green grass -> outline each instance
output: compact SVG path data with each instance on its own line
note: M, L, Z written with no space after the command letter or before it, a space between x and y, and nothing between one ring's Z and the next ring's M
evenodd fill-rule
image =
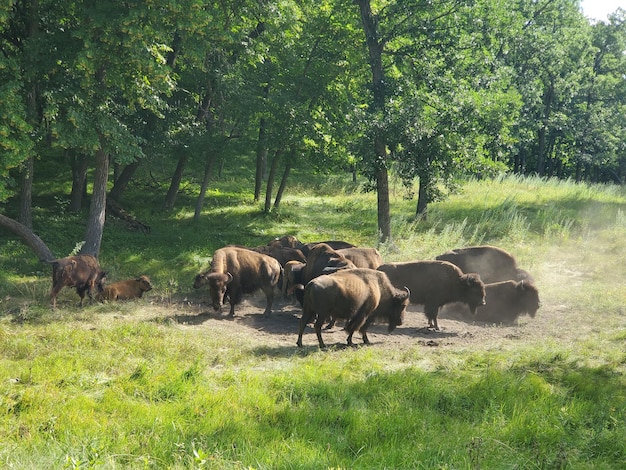
M213 330L193 321L200 296L191 289L193 276L206 266L213 250L230 243L257 245L288 232L303 240L344 239L363 245L376 246L376 197L337 177L289 188L279 213L267 215L226 177L209 195L200 221L193 222L193 196L182 194L175 212L162 213L158 198L142 197L145 187L125 196L124 207L153 228L149 235L131 231L112 218L105 228L100 261L114 280L147 273L156 288L141 301L116 304L95 304L79 310L75 292L67 289L58 297L63 308L49 310L50 274L20 242L0 232L0 448L0 466L6 468L154 468L268 469L293 468L472 468L621 468L626 460L626 191L622 188L520 178L468 182L446 200L431 205L426 222L411 219L416 204L395 187L392 193L393 242L379 247L387 260L424 259L458 246L490 242L511 251L538 280L543 304L541 325L554 333L533 335L533 321L519 329L528 339L507 339L503 328L501 342L457 344L430 348L421 343L391 348L382 342L366 348L295 348L296 331L283 343L278 338L268 343L259 331L245 332L237 321L223 321ZM55 198L48 197L35 214L35 229L59 257L70 253L80 241L84 216L64 214Z

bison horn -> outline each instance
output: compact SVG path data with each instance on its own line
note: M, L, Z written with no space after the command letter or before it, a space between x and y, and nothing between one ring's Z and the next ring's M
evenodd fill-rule
M229 272L225 273L227 274L228 279L226 283L228 284L229 283L233 280L233 277L231 273Z
M404 290L405 290L407 294L407 298L410 298L410 289L406 286L404 286Z

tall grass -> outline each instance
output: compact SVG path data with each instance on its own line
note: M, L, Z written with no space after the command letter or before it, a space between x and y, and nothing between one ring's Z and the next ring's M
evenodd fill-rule
M199 327L193 308L192 276L206 265L214 249L229 243L256 245L287 232L305 241L341 238L363 245L377 245L375 196L341 179L299 186L287 194L279 213L264 215L248 194L217 187L199 221L193 222L193 205L168 215L129 196L128 209L153 227L150 235L127 231L119 221L107 222L100 261L114 279L149 273L155 285L154 293L137 302L76 307L77 295L68 288L59 297L61 308L53 312L48 308L49 271L8 234L0 234L0 461L2 468L412 468L620 468L626 460L626 291L626 192L623 188L508 177L495 181L470 181L444 201L431 204L426 220L413 219L415 201L398 192L392 200L393 241L379 248L387 260L426 259L456 246L484 243L496 244L515 253L521 266L530 270L540 286L544 310L561 324L540 323L554 334L532 341L532 323L521 330L530 340L431 348L420 343L395 349L380 343L368 348L296 349L293 338L268 344L255 331L242 334L238 322L223 322L213 330ZM59 255L69 253L78 241L68 228L61 237L57 229L78 219L71 215L46 216L55 206L40 209L38 233Z

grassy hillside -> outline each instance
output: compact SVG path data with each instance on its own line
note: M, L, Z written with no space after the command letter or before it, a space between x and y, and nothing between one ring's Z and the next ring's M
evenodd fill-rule
M296 348L297 308L280 300L272 324L263 319L252 297L250 310L229 321L209 310L206 292L192 290L193 275L206 267L213 250L227 244L257 245L287 233L304 241L340 239L375 247L376 198L341 178L327 178L291 186L279 214L263 215L239 180L226 176L209 193L201 220L193 222L193 185L181 194L175 212L162 213L153 180L125 195L124 207L152 228L150 235L130 231L117 219L107 221L100 259L111 281L146 273L156 286L142 301L77 307L77 293L66 288L59 297L60 309L49 310L50 271L8 233L0 233L0 461L5 468L605 468L620 468L626 457L626 189L517 178L468 182L446 200L432 205L427 221L414 222L415 200L406 199L401 183L392 186L393 243L378 247L387 261L426 259L457 246L488 243L507 248L536 279L543 304L535 319L522 317L515 326L465 324L446 317L441 333L424 333L425 318L416 310L407 325L390 335L376 329L372 347L318 349L309 329L302 349ZM81 240L85 215L66 215L59 187L38 190L35 230L58 256L68 255ZM345 335L338 329L328 334L332 344L345 343Z

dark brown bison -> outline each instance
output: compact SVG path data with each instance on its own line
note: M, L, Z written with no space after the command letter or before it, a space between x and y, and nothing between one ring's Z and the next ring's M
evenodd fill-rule
M52 288L50 294L53 309L56 309L56 298L58 294L63 287L75 287L80 299L80 305L82 308L85 294L86 293L92 301L94 291L101 292L104 286L106 278L106 273L101 269L98 261L94 256L88 255L77 255L54 260L48 262L52 264Z
M306 258L300 249L280 246L261 245L251 249L253 251L271 256L277 259L283 268L286 266L287 262L291 261L306 262Z
M480 321L499 323L513 323L520 315L527 314L534 318L540 306L539 294L537 288L533 283L525 281L517 281L509 280L485 285L486 297L486 304L478 308L473 318Z
M336 250L355 247L356 246L348 242L337 240L330 240L328 241L314 242L310 242L305 244L301 244L296 248L299 248L308 259L311 251L316 245L321 244L325 244L329 246L333 249Z
M364 247L353 247L349 248L335 250L344 256L349 260L352 261L357 268L362 268L377 269L383 262L382 256L378 250L374 248Z
M303 268L302 279L302 284L305 285L311 280L323 274L332 272L340 269L353 268L357 267L353 263L344 256L336 251L330 246L324 243L320 243L313 247L309 253L306 264Z
M511 254L500 248L494 246L485 245L481 246L474 246L457 249L449 251L436 257L436 260L447 261L452 263L459 267L464 273L476 273L480 275L481 279L485 284L508 280L530 280L527 272L518 268L515 258Z
M292 296L295 286L302 284L302 279L303 269L306 263L295 261L288 261L284 267L283 282L282 289L283 297L288 297Z
M464 274L457 266L445 261L413 261L415 262L387 263L379 266L378 270L386 273L393 285L397 287L407 286L411 293L410 299L411 303L424 305L424 312L428 320L428 327L439 330L437 319L440 307L449 303L460 302L468 305L473 314L480 305L485 305L485 288L480 276L474 273Z
M243 294L249 294L261 289L265 294L267 302L264 314L270 315L274 294L274 289L277 285L281 276L282 268L280 264L275 258L243 248L235 247L225 247L215 251L211 264L210 270L196 276L193 287L198 288L205 284L209 285L213 308L220 311L226 297L230 304L230 317L234 316L234 306L241 301Z
M404 312L409 302L409 290L400 290L393 287L386 275L379 271L367 269L352 269L340 271L329 275L320 276L308 283L304 291L303 313L300 322L297 344L301 348L304 329L309 322L315 319L315 329L320 348L325 347L321 334L321 327L328 318L340 318L348 320L344 329L348 332L347 345L353 345L352 338L354 331L359 330L362 335L364 344L370 344L367 334L367 329L375 319L387 319L389 332L393 331L395 327L402 324Z
M98 293L97 298L102 301L105 300L113 301L120 300L128 300L142 297L144 293L152 289L152 285L149 277L145 275L142 275L136 278L120 281L105 286L102 292Z

